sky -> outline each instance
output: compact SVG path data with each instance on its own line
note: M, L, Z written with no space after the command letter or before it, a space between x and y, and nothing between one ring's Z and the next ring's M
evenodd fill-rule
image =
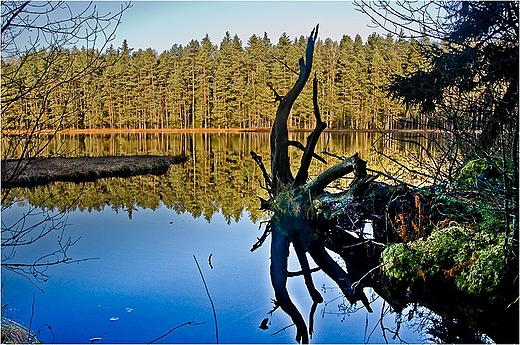
M119 48L125 38L130 48L135 50L151 48L160 53L171 48L175 44L185 46L193 39L200 41L208 34L212 43L219 45L227 30L233 37L236 33L245 47L251 35L263 36L265 31L273 44L277 44L279 38L284 32L292 38L308 36L313 27L319 23L319 39L330 38L338 43L345 34L354 38L356 34L360 34L364 42L372 32L383 34L383 30L374 28L369 18L356 10L352 1L228 1L133 1L130 8L123 15L122 22L116 32L116 37L112 43ZM100 13L117 10L122 2L113 1L111 2L94 2Z

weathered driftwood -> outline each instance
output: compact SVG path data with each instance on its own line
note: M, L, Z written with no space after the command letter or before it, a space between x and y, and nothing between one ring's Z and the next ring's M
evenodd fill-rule
M116 177L126 177L145 174L160 175L166 173L171 165L184 162L188 159L185 155L172 156L135 155L131 156L85 157L65 158L61 157L51 158L42 158L15 160L2 160L1 165L1 174L2 188L25 187L31 187L48 184L55 181L82 182L93 181L101 178Z

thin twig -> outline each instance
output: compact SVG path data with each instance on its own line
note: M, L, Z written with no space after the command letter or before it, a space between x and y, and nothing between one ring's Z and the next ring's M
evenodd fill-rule
M193 255L196 264L202 279L207 295L210 301L214 318L215 327L216 341L217 345L219 343L218 338L218 329L217 318L215 310L214 304L210 295L206 282L199 264L195 255Z
M381 171L368 168L366 168L367 172L370 172L375 173L379 175L381 175L400 184L406 185L407 186L411 188L416 188L416 186L414 185L399 179L391 175Z
M371 337L375 331L378 325L378 324L382 322L382 318L384 317L383 312L383 311L385 307L385 300L383 300L382 308L381 311L381 315L378 321L374 326L371 332L369 333L368 338L365 339L365 343L369 343Z
M283 331L292 326L294 326L294 323L293 323L289 325L284 327L281 329L271 334L271 336L273 336Z
M299 73L289 66L283 61L272 54L270 55L276 60L282 64L288 69L294 73L299 76Z
M343 156L340 156L327 151L328 150L325 150L321 152L321 153L338 159L342 161L343 160L347 157Z
M179 325L171 329L167 332L161 336L155 339L148 343L149 344L153 343L165 337L173 331L183 326L188 325L202 325L206 323L207 322L198 322L190 321Z
M380 268L384 266L386 264L381 264L371 269L357 281L352 284L351 287L352 288L356 288L357 286L361 281L362 280L375 270Z
M41 331L43 327L47 327L48 330L52 337L51 344L54 344L55 335L54 334L51 326L47 324L42 324L38 330L37 334L37 338L41 337L40 336ZM104 332L103 335L105 334Z
M385 340L385 343L388 344L388 342L385 331L386 328L383 323L384 316L387 314L387 311L384 311L384 308L385 304L383 301L383 306L381 310L381 314L379 322L380 326L381 324L382 335Z
M28 339L31 339L32 341L32 330L31 332L33 319L34 314L35 298L35 293L33 293L33 299L31 309L31 314L29 326L28 331Z
M211 269L213 269L213 266L211 260L213 254L211 253L208 258L208 262Z
M369 239L370 240L368 240L351 245L345 246L341 246L341 248L346 249L353 248L362 245L369 244L373 244L378 245L384 247L386 247L386 245L382 243L374 241ZM342 229L338 227L341 231Z
M102 340L102 337L107 333L104 333L102 334L100 336L91 338L90 337L89 344L93 344L94 342Z

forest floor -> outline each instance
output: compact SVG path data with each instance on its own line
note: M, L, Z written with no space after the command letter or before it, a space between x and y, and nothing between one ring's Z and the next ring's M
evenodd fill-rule
M136 155L134 156L83 157L66 158L62 157L15 160L2 160L1 165L1 172L2 188L23 187L32 187L56 181L84 182L109 177L126 177L145 174L160 175L166 173L171 165L185 162L188 158L184 155L168 156Z

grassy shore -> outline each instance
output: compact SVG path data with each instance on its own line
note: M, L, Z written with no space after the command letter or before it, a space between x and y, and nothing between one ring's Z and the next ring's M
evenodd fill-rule
M64 158L66 157L3 160L1 166L2 188L23 187L32 187L46 184L56 181L84 182L109 177L125 177L148 174L159 175L166 173L171 165L181 163L188 159L185 155L173 156L163 156L137 155L135 156L84 157Z

